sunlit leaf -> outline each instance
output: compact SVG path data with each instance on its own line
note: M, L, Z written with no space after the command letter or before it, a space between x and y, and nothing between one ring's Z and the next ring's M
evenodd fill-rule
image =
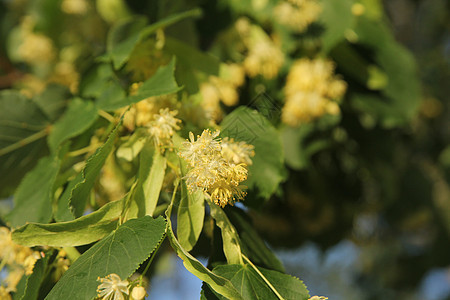
M48 261L50 253L47 253L47 255L41 258L36 261L34 266L33 271L30 275L26 276L25 284L25 288L22 294L19 299L24 300L31 300L38 299L40 286L43 280L45 280L46 273Z
M62 198L64 201L60 205L61 209L67 207L71 208L72 212L75 217L80 217L83 213L92 188L94 185L95 181L101 170L108 156L112 150L114 145L114 141L118 133L118 131L122 123L122 119L121 119L109 136L105 143L88 159L85 166L79 175L69 184L69 188L73 187L73 188L64 193L70 193L68 198L63 194ZM64 216L64 213L60 214Z
M243 299L240 295L238 291L233 287L230 281L222 277L215 274L205 267L200 262L181 246L179 242L175 236L173 232L172 227L170 220L171 210L170 206L166 212L168 222L167 235L172 246L176 252L179 257L183 260L183 264L187 270L193 274L201 280L208 283L213 290L222 295L228 299Z
M244 299L255 299L266 300L273 299L275 300L280 299L256 271L249 264L243 265L220 265L213 269L213 272L228 279L232 282L236 289L240 291ZM292 276L275 271L265 269L257 267L258 269L282 297L287 300L307 300L309 297L309 293L302 281ZM221 299L226 299L221 295L217 295Z
M114 273L124 279L131 275L139 266L142 262L146 260L155 249L163 237L166 225L164 218L160 217L155 220L148 216L127 221L116 230L96 244L80 256L64 274L45 299L49 300L72 299L88 300L96 297L96 289L99 284L97 277L104 277L109 274Z
M123 210L126 198L106 204L96 211L72 221L47 224L30 223L18 228L12 233L12 237L15 243L25 246L31 247L41 245L56 247L77 246L91 243L101 239L112 231L117 227L118 219Z
M166 158L157 150L152 147L153 141L148 141L141 151L140 156L139 174L135 197L135 201L137 205L147 215L153 216L159 197L165 174L167 163Z
M177 218L177 234L179 242L186 251L191 251L198 239L203 228L203 224L205 212L204 200L204 196L202 191L191 193L188 190L185 181L181 180L181 198L178 209Z
M243 262L239 236L236 230L221 207L209 202L210 211L212 216L216 222L216 225L221 229L223 244L223 250L229 264L239 264Z

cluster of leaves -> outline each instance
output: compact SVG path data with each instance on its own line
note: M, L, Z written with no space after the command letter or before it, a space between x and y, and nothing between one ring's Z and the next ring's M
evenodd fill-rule
M337 206L343 198L356 198L355 185L366 198L374 180L389 175L382 155L372 153L374 143L386 144L384 133L405 130L416 115L422 100L413 57L394 40L378 1L321 0L322 14L300 34L272 16L278 1L155 1L147 4L139 1L96 1L95 8L90 3L82 16L60 10L63 1L29 1L23 5L10 4L2 13L7 21L2 29L3 60L10 70L1 75L0 87L8 87L0 92L0 198L13 196L14 208L2 210L1 222L13 229L13 243L40 250L44 255L36 263L32 274L23 276L12 293L13 299L91 299L96 297L97 278L113 273L127 279L135 273L145 274L164 240L168 240L172 249L183 261L185 268L204 282L201 299L307 299L311 296L302 281L285 273L283 266L266 244L259 231L274 245L296 245L313 232L326 233L333 224L322 208L318 213L307 209L299 212L298 207L310 207L311 198L320 203L333 196L330 206ZM200 133L208 127L222 130L220 135L253 145L255 154L245 183L248 194L242 206L220 208L200 192L191 193L185 183L186 164L177 154L189 132ZM336 70L349 85L341 105L341 114L324 116L296 127L283 124L280 119L285 80L293 61L302 58L326 57L336 62ZM276 41L285 58L275 79L247 74L241 87L235 87L239 95L239 104L221 105L222 117L211 119L202 103L201 85L215 78L223 78L224 64L242 64L249 52L238 50L242 45L233 31L234 23L244 16L268 37ZM24 14L35 17L34 30L50 38L61 57L74 45L77 50L74 61L79 77L76 85L54 80L55 62L34 64L17 57L19 21ZM170 104L164 106L178 110L183 128L173 136L169 149L161 149L150 136L146 127L129 121L140 113L138 104L148 101L157 107L162 99ZM57 253L62 249L66 252L71 264L62 277L54 276ZM396 194L394 178L383 179L380 198L393 200ZM40 90L29 92L27 79L30 74L45 82ZM334 213L344 217L358 204L352 203ZM195 258L196 253L210 259L206 267ZM279 217L289 224L287 232L277 226ZM335 190L350 186L352 192ZM344 235L336 233L332 244ZM443 215L442 219L448 224L450 217ZM282 197L290 199L282 206ZM255 228L251 218L260 226Z

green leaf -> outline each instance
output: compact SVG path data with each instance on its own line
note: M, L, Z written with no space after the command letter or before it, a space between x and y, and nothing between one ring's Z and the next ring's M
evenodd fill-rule
M157 150L155 152L152 145L153 141L148 141L140 153L140 159L138 181L136 189L135 200L137 204L145 213L145 215L153 215L158 202L159 197L163 182L164 179L167 162L166 158Z
M113 111L124 106L128 105L126 93L120 84L114 80L111 79L103 84L103 89L96 101L97 108L108 111Z
M225 211L226 211L228 217L238 232L243 253L250 258L252 262L266 268L284 273L284 268L282 263L276 256L267 246L263 239L259 235L250 222L249 217L241 210L235 207L226 207Z
M57 84L49 84L45 90L40 94L36 96L32 99L34 103L36 103L41 110L46 116L49 120L53 122L57 120L62 114L70 96L70 93L67 87Z
M190 251L195 246L203 228L204 217L205 213L204 198L203 191L198 191L191 194L188 190L185 181L181 180L181 198L178 209L177 218L177 234L179 242L186 251Z
M144 27L146 22L145 18L140 18L126 21L114 27L109 33L107 47L109 55L113 62L115 70L121 68L128 60L132 51L138 42L154 33L157 29L167 27L184 19L190 17L199 17L201 14L201 10L197 9L191 10L172 15L151 25Z
M145 207L146 215L152 216L156 207L158 201L164 178L166 167L167 165L166 158L157 151L155 151L152 166L150 170L150 174L146 177L143 184L145 199Z
M27 276L23 275L22 276L16 287L16 290L12 297L13 300L21 300L21 299L25 292L26 286Z
M243 298L249 300L253 299L264 300L279 299L268 285L255 270L252 266L245 264L247 265L220 265L213 269L213 272L230 280L237 290L241 292ZM309 297L309 293L302 281L289 275L274 271L258 267L258 269L284 299L303 300L307 300ZM221 299L226 299L221 295L217 295Z
M97 100L97 106L101 109L111 111L141 101L150 97L175 93L181 89L177 84L174 77L175 63L174 57L169 64L160 67L153 76L146 80L137 90L136 94L126 97L123 89L116 81L108 81L104 86L104 90Z
M305 169L309 166L312 155L313 155L321 150L330 146L332 142L328 139L322 137L318 134L314 134L319 131L316 124L311 123L301 125L297 128L287 127L283 127L280 132L283 141L286 163L290 167L297 170ZM326 116L322 118L330 117L330 121L329 126L333 126L334 122L332 119L339 120L333 116ZM320 119L319 122L324 120Z
M351 99L352 105L358 109L370 114L380 121L383 126L389 128L403 125L414 117L418 110L420 104L421 98L420 82L417 74L417 67L414 59L411 53L407 51L404 47L397 43L388 27L383 22L370 20L364 17L360 17L355 28L355 32L358 36L358 43L370 48L374 54L373 60L377 63L378 72L383 73L383 87L381 91L382 98L377 94L357 94ZM368 84L372 84L369 80Z
M338 43L344 39L346 31L352 28L355 20L354 19L355 17L352 13L351 9L354 2L353 0L324 0L320 2L322 3L323 10L320 16L320 21L325 27L325 32L321 35L322 45L322 50L327 53Z
M28 247L41 246L61 247L85 245L101 239L107 235L117 227L118 219L122 212L126 198L108 203L96 211L72 221L47 224L42 224L30 223L18 228L12 232L12 237L15 243Z
M171 37L166 37L164 50L171 54L176 56L178 65L176 71L177 78L181 84L185 85L189 92L193 93L197 92L198 88L195 78L195 73L199 71L209 75L218 75L220 67L220 60L214 56L200 51L198 49Z
M96 281L98 277L104 277L109 274L114 273L118 275L123 279L127 278L138 268L141 263L147 259L161 241L164 234L166 225L163 217L153 219L147 215L141 218L129 220L121 226L81 255L65 273L45 299L50 300L70 299L73 300L88 300L96 297L96 288L100 283Z
M60 222L65 221L69 221L74 219L74 216L70 208L69 203L70 198L72 194L72 192L76 185L82 181L82 172L78 173L76 177L70 181L62 194L58 200L57 203L56 211L54 213L54 217L56 221Z
M0 197L6 197L10 196L25 174L35 166L39 158L47 154L47 147L44 138L48 133L46 128L49 124L46 116L33 101L28 99L17 91L8 90L4 90L0 92L0 174L4 175L0 181Z
M229 264L239 264L243 263L241 246L239 236L236 230L233 225L228 218L224 211L219 206L212 203L208 202L210 209L211 216L213 217L216 222L216 225L221 229L223 244L223 250Z
M22 300L33 300L38 299L40 286L46 275L45 272L47 267L48 259L51 253L47 253L43 258L37 260L35 264L33 269L33 273L26 277L25 287L24 292L20 298Z
M128 139L124 143L120 145L116 151L116 157L124 160L130 162L134 160L140 153L144 146L146 141L146 137L148 137L148 132L147 128L137 128Z
M112 61L115 69L120 69L129 58L129 56L140 38L140 32L145 26L147 22L146 18L142 17L136 17L120 22L113 26L108 34L107 41L107 50Z
M166 217L168 226L167 229L167 235L171 244L172 248L176 251L177 255L181 258L186 269L201 280L209 284L209 285L213 290L227 298L232 300L243 299L240 295L238 291L232 286L231 282L223 277L217 275L205 267L194 257L187 251L183 248L175 236L172 227L170 219L172 204L171 204L166 211Z
M74 98L69 104L68 108L62 117L54 124L51 132L48 138L48 142L50 149L54 152L58 149L56 148L65 141L82 133L94 123L97 117L97 109L92 101L84 101L79 98Z
M177 84L174 77L175 63L175 58L173 58L170 63L165 66L161 66L152 77L147 80L140 86L135 95L129 96L127 100L127 104L136 103L140 101L150 97L164 95L174 93L181 89Z
M113 130L104 144L96 150L96 151L87 161L85 166L81 172L81 176L75 177L78 181L72 191L68 200L69 207L71 207L73 214L76 218L80 217L83 213L92 188L94 185L95 181L101 170L107 158L113 149L116 136L117 138L118 131L122 123L123 117Z
M244 141L255 146L255 156L252 158L253 164L249 166L249 172L248 179L243 183L253 189L257 189L259 197L267 198L274 194L280 183L284 180L286 171L284 167L283 151L281 141L277 131L264 116L252 109L241 106L225 117L221 124L222 131L221 136L227 136L233 138L237 141Z
M80 94L85 98L93 97L95 98L100 97L107 87L107 86L114 76L114 73L111 64L102 64L96 65L85 74L82 78L80 84Z
M51 208L53 200L53 188L60 166L60 159L55 155L40 159L36 167L25 176L19 186L14 196L15 207L6 217L12 227L20 226L28 222L35 222L46 223L50 221L52 216Z
M122 119L121 119L109 136L105 144L98 148L94 154L88 159L84 168L75 178L71 180L58 200L56 212L54 214L56 221L69 221L82 215L84 211L90 191L94 184L95 180L100 172L102 167L111 151L118 131L122 123Z

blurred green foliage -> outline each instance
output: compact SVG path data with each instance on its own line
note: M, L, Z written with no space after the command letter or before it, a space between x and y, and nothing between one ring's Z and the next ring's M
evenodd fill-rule
M414 299L412 293L430 269L450 266L450 122L449 87L450 73L449 4L443 0L420 1L394 0L223 1L189 0L152 1L0 0L0 197L15 204L0 210L0 223L14 229L13 241L25 246L77 247L80 257L60 280L55 274L58 255L47 247L48 256L37 261L33 274L24 275L12 295L18 299L60 298L74 288L87 290L79 299L90 299L95 296L96 278L114 272L127 279L135 270L142 272L149 255L158 248L165 229L172 249L162 247L160 251L175 251L183 260L186 268L204 282L201 298L272 299L274 289L287 299L309 299L308 291L300 281L288 275L270 249L296 248L311 240L325 250L349 239L361 249L360 269L352 276L367 299ZM247 194L240 207L205 207L202 194L190 194L185 181L186 163L175 154L190 132L200 134L204 128L220 129L222 138L229 137L253 145L255 154L248 168ZM183 126L170 142L176 151L163 150L150 139L148 128L161 107L177 111ZM126 258L103 270L101 265L107 258L106 245L119 254L124 244L139 252L131 265ZM307 105L318 110L319 103L305 102L296 107L287 104L317 96L329 106L303 119ZM294 68L306 61L316 63L316 70L295 75ZM125 233L128 227L141 232L156 222L153 235L136 235L135 239ZM323 61L325 77L337 77L325 84L313 76ZM86 264L96 256L99 261L94 273L84 276ZM343 89L329 96L333 80L345 81ZM208 269L191 255L209 257ZM287 121L286 114L297 117L296 124ZM154 220L143 215L166 216L167 226L160 216ZM146 238L153 240L143 248L137 247ZM271 289L260 273L276 287ZM178 222L170 219L172 208ZM297 90L290 95L289 84Z

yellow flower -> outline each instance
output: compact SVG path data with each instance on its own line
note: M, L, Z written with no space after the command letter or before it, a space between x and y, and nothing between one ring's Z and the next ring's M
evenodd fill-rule
M261 75L267 79L273 79L277 75L279 70L283 64L284 60L283 54L279 48L269 39L268 40L264 39L257 42L250 46L248 54L243 63L244 67L246 71L250 77L254 77L258 75Z
M14 268L8 270L8 275L6 279L5 278L5 282L7 285L8 290L13 291L15 292L18 284L24 274L24 270L20 268Z
M242 190L241 182L247 179L248 170L245 163L241 163L240 160L248 158L251 154L253 147L243 142L239 143L227 139L227 149L226 153L230 153L230 159L223 155L222 141L218 140L219 131L212 133L207 129L195 140L194 136L191 131L189 135L190 139L182 144L179 155L186 160L190 167L189 170L184 178L190 192L201 190L216 204L223 207L227 204L232 205L235 201L242 200L246 194ZM236 147L242 146L244 149L234 149L235 153L230 149L229 145ZM234 163L233 158L240 162Z
M292 0L288 2L283 1L279 3L274 10L274 14L277 21L282 24L287 26L293 30L297 32L304 32L309 25L317 20L322 10L321 5L317 1L313 0Z
M167 108L164 109L160 109L159 114L155 114L153 117L154 120L149 123L149 131L150 135L154 138L155 142L158 146L166 145L171 146L171 137L174 135L175 131L181 129L178 125L182 120L175 118L178 112L176 111L171 111Z
M9 229L5 227L0 227L0 260L5 261L7 265L8 264L13 264L15 260L16 256L16 249L15 245L12 241L11 237L11 233Z
M5 300L11 300L12 298L9 292L5 287L1 286L0 287L0 299Z
M189 140L183 142L179 155L184 158L191 166L195 166L197 162L202 162L210 155L216 155L217 151L221 151L221 147L220 143L217 138L220 133L219 129L213 133L208 129L207 129L202 132L201 136L197 136L197 142L192 132L189 133Z
M213 121L219 121L222 116L222 110L220 106L220 101L219 94L216 87L212 83L208 82L205 82L200 85L200 94L202 98L201 106L205 113L206 119Z
M9 229L5 227L0 227L0 260L6 261L6 264L19 269L26 272L27 275L31 274L35 263L41 256L38 252L31 249L14 243L11 238L11 233Z
M36 261L41 258L41 256L39 252L35 251L30 255L28 255L25 259L23 263L23 265L25 269L25 275L28 275L32 274Z
M137 286L133 288L131 294L131 299L136 300L140 300L144 299L147 294L145 288L141 286Z
M237 104L239 96L235 86L230 82L215 76L211 76L209 81L213 84L216 89L217 94L220 100L227 106L233 106Z
M56 261L55 271L53 275L56 281L60 279L62 276L68 269L70 265L70 261L66 258L62 257L58 257Z
M222 64L220 67L219 76L209 76L207 82L203 82L200 86L200 94L202 98L201 106L205 112L207 118L215 123L220 120L222 116L222 110L220 106L220 100L227 106L234 106L238 104L239 98L238 87L244 83L245 79L245 73L243 67L237 64Z
M244 84L245 80L245 72L242 66L238 64L233 63L231 64L225 64L221 66L221 73L220 77L229 82L235 87L238 87Z
M84 0L64 0L61 4L61 9L64 13L78 15L84 15L87 11L88 7L88 3Z
M57 63L54 69L53 75L50 77L49 81L58 83L64 85L68 87L72 93L77 93L79 84L79 79L80 75L76 70L74 65L71 63L62 61Z
M308 59L300 59L293 64L288 74L285 89L286 100L285 105L282 110L282 121L291 126L296 126L302 123L309 122L326 114L337 115L341 112L337 103L343 96L346 90L346 82L334 75L335 64L329 60L317 59L312 60Z
M129 295L128 284L129 284L127 280L123 280L116 274L113 273L108 275L104 278L99 278L96 280L101 282L97 289L98 297L104 300L125 300L124 294Z
M25 95L26 97L31 98L36 95L40 94L45 88L46 86L46 82L38 77L34 75L30 74L25 74L22 78L17 81L21 94Z
M247 165L251 165L252 161L250 157L253 157L255 154L253 145L250 145L243 141L239 142L235 142L233 138L226 137L222 140L221 144L222 148L222 154L225 159L232 163L237 164L243 163Z
M309 300L324 300L328 299L328 297L320 296L314 296L308 299Z
M267 79L272 79L277 76L280 69L284 62L284 56L278 44L270 37L267 34L262 28L257 25L250 24L249 20L245 18L239 18L235 24L235 28L238 35L244 46L243 52L247 52L243 64L244 70L251 78L260 75Z
M53 60L55 56L55 51L52 40L46 36L42 34L38 34L31 32L25 32L23 37L23 41L17 50L19 55L22 59L24 61L28 63L33 64L47 63Z
M234 202L241 200L243 200L246 194L241 188L241 187L231 184L225 180L220 180L215 182L215 184L210 187L210 192L211 190L210 196L212 201L217 205L224 207L228 204L233 205Z
M288 98L285 105L282 110L282 121L287 124L292 126L296 126L302 123L306 123L311 121L321 116L327 112L327 106L330 102L325 98L321 96L317 93L312 92L306 93L302 92L298 92Z

